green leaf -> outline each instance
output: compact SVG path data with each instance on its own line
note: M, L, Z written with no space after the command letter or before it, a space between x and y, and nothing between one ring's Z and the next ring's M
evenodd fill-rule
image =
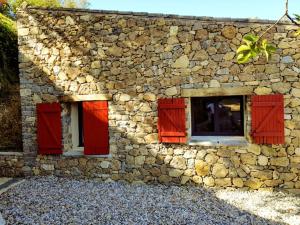
M248 34L244 36L244 39L252 42L257 42L259 38L258 36L252 34Z
M252 55L250 50L247 54L241 54L243 53L239 54L238 53L237 60L240 65L241 64L247 63L252 57L251 57Z
M247 63L250 59L254 58L260 55L261 53L264 54L267 60L268 61L272 53L273 53L277 50L276 49L273 45L269 44L267 39L263 39L262 41L259 41L259 37L251 34L244 36L243 40L246 44L241 45L237 50L237 55L238 53L237 59L238 63L243 64L243 63Z
M237 50L237 51L235 52L240 53L244 51L248 51L251 50L251 47L247 45L241 45Z
M255 35L251 34L248 34L244 36L243 41L248 45L252 45L256 43L258 41L259 37Z
M300 22L300 15L296 14L294 14L295 17L298 22Z
M268 43L267 39L263 39L265 40L262 40L261 44L261 48L264 50L266 50Z
M251 51L251 58L255 58L259 53L258 51Z
M237 50L237 55L238 53L237 60L239 64L240 62L240 64L248 62L251 58L255 58L260 52L260 48L258 47L258 43L259 37L252 34L248 34L244 36L243 41L247 44L245 45L241 45Z
M276 51L276 47L275 47L272 45L271 45L266 42L264 43L262 43L262 45L263 53L264 53L267 60L268 61L272 53L274 53Z
M275 46L268 44L266 48L267 51L271 53L274 53L277 49Z

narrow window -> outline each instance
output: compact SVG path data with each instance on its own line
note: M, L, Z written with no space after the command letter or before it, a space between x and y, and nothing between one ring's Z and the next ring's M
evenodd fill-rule
M192 125L192 136L244 136L244 103L243 96L224 96L222 97L196 97L191 99Z
M84 101L82 102L71 103L71 125L72 145L72 149L76 151L83 151L87 155L105 155L109 154L109 141L108 118L108 101Z
M84 144L83 125L83 102L76 102L71 104L71 126L72 142L73 150L83 150Z
M78 145L80 146L77 147L84 147L84 143L83 128L83 109L82 102L78 102L78 139L79 141Z

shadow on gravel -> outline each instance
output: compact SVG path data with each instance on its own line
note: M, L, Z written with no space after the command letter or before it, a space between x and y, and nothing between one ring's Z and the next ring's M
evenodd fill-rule
M110 183L98 182L94 180L74 180L62 178L50 177L30 178L29 179L0 196L0 211L7 224L190 224L205 225L209 224L232 225L238 224L247 225L263 225L267 224L274 225L285 224L265 219L235 207L222 200L218 199L213 191L198 187L187 187L156 185L135 185L122 182Z

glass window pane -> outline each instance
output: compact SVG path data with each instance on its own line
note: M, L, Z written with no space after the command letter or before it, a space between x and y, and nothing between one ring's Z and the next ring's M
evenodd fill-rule
M192 107L192 135L195 136L199 135L202 136L209 135L216 136L239 135L243 135L243 96L225 96L223 97L199 97L191 99Z
M78 122L79 138L78 136L79 140L79 147L83 147L84 146L84 142L83 127L83 107L82 102L78 102Z
M214 118L215 108L215 104L213 100L214 99L206 99L198 98L193 100L193 112L194 124L193 129L195 133L204 132L214 132L215 128Z
M217 102L217 110L218 130L220 132L225 133L229 132L230 133L239 133L242 129L242 124L241 103L241 99L236 97L226 97L228 98L223 98L218 101Z

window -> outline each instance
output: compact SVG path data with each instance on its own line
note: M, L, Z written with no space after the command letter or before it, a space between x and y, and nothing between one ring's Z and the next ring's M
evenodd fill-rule
M83 127L83 109L82 102L78 102L78 133L79 147L83 147L84 146L84 142Z
M71 127L72 145L72 149L76 151L80 151L87 155L109 155L109 141L108 118L108 102L103 100L97 101L88 101L76 102L71 104Z
M222 97L195 97L191 98L192 127L192 136L244 136L244 100L243 96L224 96Z
M109 153L109 134L108 111L108 102L105 100L97 100L93 101L74 102L68 105L57 103L45 103L37 104L37 137L39 154L63 154L63 148L68 151L68 152L64 152L64 155L75 155L72 153L76 153L76 156L81 154L88 155L100 155L107 156ZM74 151L69 151L67 150L76 150Z
M72 103L71 113L71 117L72 135L72 141L73 149L77 150L81 149L82 151L84 146L83 126L83 104L82 102L78 102L76 103Z

